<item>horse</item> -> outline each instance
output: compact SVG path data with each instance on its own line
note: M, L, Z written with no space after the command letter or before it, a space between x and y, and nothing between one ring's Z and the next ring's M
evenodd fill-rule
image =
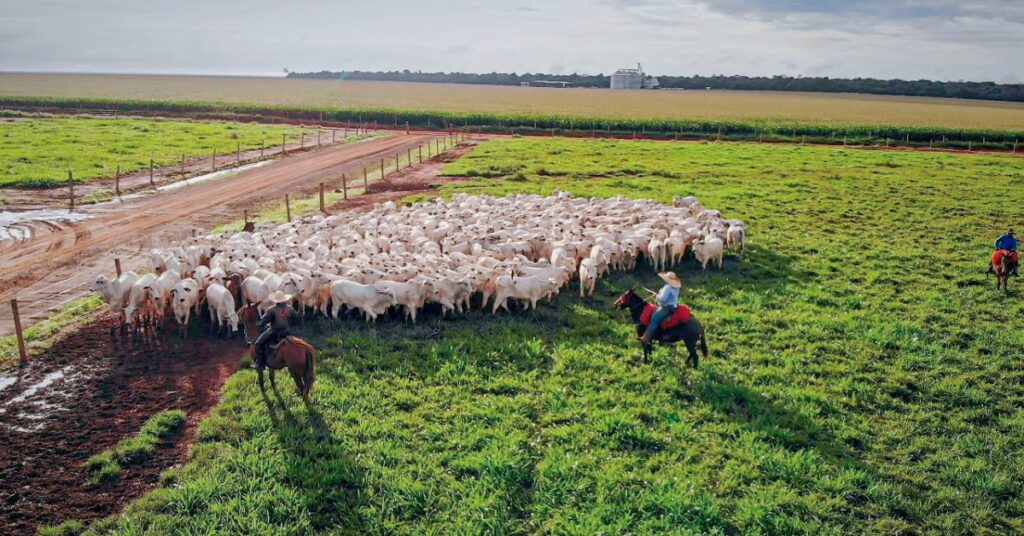
M683 341L688 351L692 368L696 369L698 365L697 343L700 342L700 349L705 359L709 358L704 329L696 318L692 318L687 322L666 330L658 329L655 333L654 338L663 344L672 345L674 350L674 342ZM643 334L645 328L641 323L640 319L645 307L651 305L635 293L635 287L630 289L617 298L613 304L616 309L629 309L638 336ZM653 345L649 343L643 343L643 355L645 360L649 359L653 352Z
M309 404L309 392L315 379L314 361L315 355L315 349L302 339L289 335L285 340L280 342L272 355L267 358L266 365L270 370L270 380L273 388L276 389L275 376L275 371L287 367L296 384L297 392L305 402ZM260 316L255 303L241 307L238 311L239 320L243 323L246 344L250 346L250 354L252 361L256 361L255 339L258 337ZM257 367L260 390L264 390L264 379L262 367Z
M996 277L996 290L998 291L1002 289L1004 293L1008 293L1008 282L1013 265L1010 252L1004 251L1000 258L998 263L993 263L993 266Z
M271 356L266 359L266 366L269 370L271 386L276 390L275 377L275 371L287 367L296 385L297 394L302 397L306 404L310 404L309 393L315 380L315 349L308 343L298 337L287 336L284 341L280 342ZM257 367L258 378L261 391L265 389L263 371L262 367ZM255 345L251 345L251 356L255 362Z

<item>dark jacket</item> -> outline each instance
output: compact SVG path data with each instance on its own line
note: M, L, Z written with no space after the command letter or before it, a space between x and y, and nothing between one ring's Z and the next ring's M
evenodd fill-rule
M1004 234L996 240L994 245L996 250L1003 250L1016 251L1018 247L1017 241L1014 237L1007 234Z
M272 331L279 334L288 332L290 327L301 323L301 319L297 312L288 304L277 304L266 312L260 320L260 328L262 329L269 325Z

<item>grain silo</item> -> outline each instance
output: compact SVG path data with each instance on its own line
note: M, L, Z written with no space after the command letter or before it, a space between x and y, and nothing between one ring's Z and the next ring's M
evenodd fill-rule
M610 76L610 89L643 89L643 72L639 62L636 69L619 69Z

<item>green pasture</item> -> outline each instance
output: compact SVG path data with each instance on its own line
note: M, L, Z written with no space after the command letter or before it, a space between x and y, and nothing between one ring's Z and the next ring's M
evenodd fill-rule
M161 487L132 503L122 515L92 525L95 533L146 534L1010 534L1024 532L1024 305L1021 292L999 295L983 271L992 238L1020 215L1015 203L1024 191L1024 160L1011 157L762 145L514 139L487 143L446 169L473 179L444 185L439 195L567 191L577 195L648 197L670 202L672 195L698 195L706 205L749 224L749 248L742 264L730 255L722 272L701 273L691 258L677 268L686 285L681 296L707 328L711 355L695 372L662 348L651 362L642 362L625 315L609 307L615 296L635 283L655 287L657 279L648 267L602 281L596 297L581 300L570 290L535 311L489 316L476 311L445 320L432 310L415 326L390 318L368 327L362 320L308 322L299 332L320 348L312 408L303 407L287 374L279 377L279 393L261 394L249 369L230 378L219 406L201 423L188 465L164 473Z
M125 173L149 168L151 157L157 167L179 164L182 155L189 157L210 157L215 149L227 162L232 159L239 144L242 150L258 149L264 140L267 146L280 145L283 134L291 142L299 138L301 129L297 127L261 124L132 119L57 118L0 118L0 187L49 187L66 183L69 169L77 183L116 175L117 165Z

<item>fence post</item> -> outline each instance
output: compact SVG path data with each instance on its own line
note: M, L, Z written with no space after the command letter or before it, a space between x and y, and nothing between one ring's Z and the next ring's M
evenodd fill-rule
M385 167L384 160L383 157L380 161L381 178L383 181L385 174Z
M421 164L422 162L422 145L419 145L418 148L418 160Z
M343 199L346 200L348 199L347 192L347 179L345 173L344 175L343 173L342 178Z
M304 149L304 131L300 131L300 149Z
M115 257L114 261L115 269L116 276L119 278L121 276L122 272L121 263L119 258Z
M291 221L290 205L289 198L289 194L285 194L285 198L286 216L288 222L290 223Z
M321 132L318 128L317 133L317 145L318 147L321 146Z
M286 134L282 133L282 153L283 155L287 155L286 148Z
M1015 139L1013 145L1012 152L1014 155L1017 151L1018 141L1019 140Z
M399 170L399 162L400 158L399 153L396 153L395 158L396 162L396 166L395 171L398 172Z
M184 175L185 173L185 154L182 154L181 157L180 162L180 166L181 174Z
M240 157L240 142L236 142L236 164L240 164L241 160Z
M411 148L407 148L407 167L412 167L411 152Z
M846 148L847 146L847 137L848 136L844 135L843 142L843 147Z
M972 150L972 140L969 140L968 145L968 152L971 152Z
M149 168L149 178L151 186L155 186L154 179L154 163L152 158L150 159Z
M28 357L23 335L18 309L17 300L15 299L11 299L11 305L15 329L19 352L19 361L20 365L26 365Z
M326 213L324 199L324 184L322 181L319 185L319 201L321 213L322 212Z
M264 156L265 140L262 140L261 138L260 155L261 160Z
M364 192L365 194L367 189L368 191L368 182L367 169L365 166L363 170L364 186Z
M243 217L244 225L246 225L247 227L248 221L248 212L246 208L243 212Z
M331 130L332 134L332 139L331 143L334 144L336 140L336 129L333 129Z
M409 123L407 120L405 123L405 132L407 135L410 134L410 130Z
M74 195L74 187L72 171L69 170L68 173L69 197L69 211L73 211L75 206Z
M120 197L119 181L120 179L120 165L117 165L117 167L115 177L115 196Z
M214 149L212 154L212 158L211 169L215 171L216 167L216 150Z

